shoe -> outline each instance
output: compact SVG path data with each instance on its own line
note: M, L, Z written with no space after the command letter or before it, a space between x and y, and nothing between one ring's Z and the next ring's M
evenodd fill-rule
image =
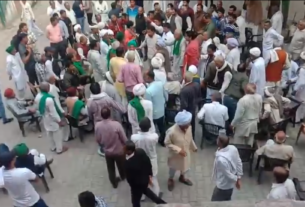
M101 151L100 147L98 150L98 154L103 157L105 157L105 153Z
M173 191L174 187L174 180L173 179L169 179L168 182L168 189L169 191Z
M186 185L191 186L194 184L188 179L184 178L184 176L180 176L179 178L179 182L180 182Z
M15 119L11 118L7 118L9 119L3 120L3 124L6 124L11 122Z
M117 189L115 188L117 188L119 183L121 180L119 177L116 177L115 184L113 184L113 188Z
M67 151L68 149L68 147L64 146L63 147L63 148L61 152L57 152L57 154L61 154Z

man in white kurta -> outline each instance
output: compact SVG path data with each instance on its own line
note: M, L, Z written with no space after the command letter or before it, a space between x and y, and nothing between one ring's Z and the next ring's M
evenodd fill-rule
M176 75L180 76L181 74L181 69L183 65L184 57L186 49L186 42L185 38L184 38L181 30L177 29L176 29L174 34L175 40L173 46L173 71L174 75Z
M265 69L266 71L265 61L261 56L260 58L261 53L260 49L256 47L251 49L250 50L250 57L252 61L251 73L249 79L249 83L251 83L255 84L256 88L256 93L262 96L263 98L264 94L264 89L266 85L266 78Z
M24 0L22 1L20 1L21 7L22 5L21 22L25 20L27 23L28 28L30 32L32 32L37 36L43 35L43 33L41 29L39 28L35 22L35 17L31 7L31 4L28 2Z
M291 42L289 46L289 51L292 56L292 60L296 61L299 60L300 54L301 52L305 51L305 22L304 20L300 20L298 23L297 28L293 35Z
M192 134L192 128L190 124L192 119L192 114L184 109L183 111L178 113L175 118L175 125L168 129L165 140L165 144L169 151L168 163L169 169L168 190L171 191L174 189L174 178L176 171L180 171L179 181L187 185L192 186L192 182L189 180L188 176L190 168L191 160L191 152L197 152L197 147L193 139Z
M142 148L150 159L151 161L153 174L152 181L153 185L149 186L153 192L157 195L161 194L160 193L160 189L157 177L158 171L157 153L156 149L156 145L158 142L158 134L154 132L150 132L151 124L149 118L145 117L140 121L139 125L140 131L136 134L131 135L131 139L135 144L137 148Z
M245 31L246 25L246 21L244 17L243 18L241 10L237 10L236 13L237 16L236 23L238 26L240 35L239 37L239 41L241 45L244 45L246 41Z
M277 5L273 5L271 9L272 9L274 13L275 12L273 15L271 19L272 27L278 34L281 34L282 33L283 21L283 16L282 12Z
M274 44L281 45L283 44L284 38L284 37L275 30L272 26L272 24L270 20L266 20L264 24L263 37L263 56L265 60L265 62L266 66L269 62L270 58L270 49L271 51L274 47Z
M128 107L128 111L127 109L128 115L128 119L132 127L132 133L135 134L139 132L140 131L139 124L139 122L142 120L138 120L138 110L142 110L138 108L142 106L145 114L144 116L150 119L151 123L150 133L151 132L155 132L155 127L153 121L153 106L151 101L147 100L146 100L142 97L145 95L146 89L145 85L142 83L136 85L133 87L134 101L133 99L129 102ZM134 106L132 102L138 101L137 99L141 100L140 101L140 104L141 106Z
M106 29L102 29L99 34L101 40L100 41L100 53L103 59L107 59L107 55L109 51L111 48L110 42L109 44L108 41L108 32L110 32Z
M9 76L10 80L13 80L16 88L17 93L17 97L21 100L25 98L27 86L28 84L28 77L26 72L24 68L24 65L21 59L20 54L16 52L16 49L12 46L11 46L6 49L6 51L8 55L6 59L6 69Z
M297 80L295 85L294 85L292 94L296 97L295 98L301 102L303 103L298 107L298 108L296 112L296 122L298 122L302 121L300 120L305 118L305 102L304 104L305 98L305 64L302 64L298 70L297 73ZM305 61L305 52L302 52L300 56L301 60L304 61Z
M262 108L262 96L255 93L256 89L254 84L247 84L245 91L246 95L241 98L238 102L237 107L234 118L231 123L231 126L234 130L234 138L233 140L234 144L244 144L252 146L254 141L254 136L258 131L257 125L258 123Z
M209 57L208 52L208 46L211 44L213 44L213 42L211 38L209 38L209 36L208 32L204 32L202 35L202 39L203 39L201 46L201 49L200 60L198 68L199 68L201 72L202 73L198 75L201 77L205 77L204 76L205 71L204 70L207 66L208 61Z
M282 71L281 86L282 89L287 89L287 87L289 87L288 94L290 94L293 88L291 88L295 85L292 83L295 83L297 81L298 77L297 73L299 68L299 66L295 61L291 60L290 64L290 68L287 69Z
M226 61L232 66L230 67L236 71L237 71L237 68L240 63L240 54L239 47L238 49L239 44L237 40L238 39L232 38L228 38L227 41L227 46L229 50L229 52L226 57Z
M172 50L175 39L173 34L170 29L170 24L168 23L164 23L163 26L163 33L162 38L166 45L166 47L170 55L171 58L173 55Z

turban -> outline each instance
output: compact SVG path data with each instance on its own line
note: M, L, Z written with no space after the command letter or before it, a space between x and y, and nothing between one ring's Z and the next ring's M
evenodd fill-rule
M146 88L144 84L142 83L138 84L133 87L133 94L136 96L141 96L145 94L146 90Z
M214 44L217 46L221 45L220 44L220 39L218 37L214 37L213 40Z
M249 53L254 56L257 57L259 57L261 54L261 52L259 48L257 47L253 47L255 48L250 49Z
M137 43L135 39L134 39L130 41L129 41L127 45L129 47L133 46L136 47L137 47Z
M197 74L198 70L196 66L192 65L190 67L189 65L188 71L195 75Z
M124 33L120 32L119 31L116 35L116 39L121 42L124 38Z
M7 88L4 92L4 96L7 98L12 98L14 96L14 92L13 89L9 88Z
M14 46L12 45L8 47L5 51L10 54L13 52L14 48Z
M160 47L166 47L166 45L163 39L159 36L157 40L157 45Z
M304 51L300 54L300 58L303 60L305 60L305 52Z
M158 53L154 56L160 58L162 61L163 64L165 61L165 59L163 55L164 54Z
M101 29L99 30L104 29L105 25L105 23L101 22L100 21L97 25L98 29Z
M29 149L25 143L21 143L17 145L14 147L14 150L17 156L20 156L28 154L29 150Z
M163 63L161 59L158 57L153 57L151 61L151 63L152 67L156 69L160 69L161 68Z
M238 40L237 42L236 38L228 38L227 41L227 45L231 47L238 47L239 45Z
M112 30L108 29L108 33L107 31L108 35L114 35L114 32Z
M186 125L190 123L192 119L192 114L189 112L185 110L184 110L181 112L177 113L176 117L175 115L175 123L180 126Z
M108 31L109 30L103 29L99 32L99 35L100 37L104 37L107 33L108 35Z
M216 50L214 53L215 58L217 56L222 56L225 60L226 56L221 50Z
M74 26L74 31L77 32L80 28L81 30L81 25L77 24Z

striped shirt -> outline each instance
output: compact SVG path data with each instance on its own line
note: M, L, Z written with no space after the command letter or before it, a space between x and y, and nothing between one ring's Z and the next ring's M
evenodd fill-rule
M231 33L236 39L238 39L240 34L239 33L239 29L237 24L235 23L232 24L228 23L224 25L224 29L223 31L224 35Z

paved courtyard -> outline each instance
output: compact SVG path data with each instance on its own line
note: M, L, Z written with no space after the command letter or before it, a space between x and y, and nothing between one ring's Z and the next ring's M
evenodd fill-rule
M55 178L51 180L48 173L46 175L51 191L46 193L41 183L35 184L35 187L50 207L74 207L78 206L77 195L82 191L88 190L93 191L96 195L104 197L110 207L131 207L129 186L126 181L119 184L118 189L113 189L109 183L105 160L97 155L97 146L93 134L87 135L84 143L80 143L79 138L66 144L71 148L65 153L61 155L56 155L49 151L49 141L43 131L41 138L39 133L27 129L27 136L23 138L19 129L16 120L12 124L4 125L0 124L0 143L6 143L11 147L20 142L25 142L29 147L37 149L48 156L54 158L54 162L52 166ZM198 151L192 158L191 174L194 185L190 187L177 183L173 192L169 192L167 189L168 170L166 161L167 159L167 150L158 146L158 153L159 171L158 176L161 189L164 193L163 199L168 202L183 203L189 203L193 206L212 206L209 203L214 186L211 176L212 174L215 147L208 147ZM237 202L234 206L244 206L266 198L271 186L272 181L272 177L269 173L265 173L263 184L259 185L256 182L257 172L255 172L252 178L248 178L248 168L245 164L244 170L245 174L242 179L242 190L234 192L233 200ZM2 66L0 72L0 79L2 93L6 87L13 87L13 83L9 81L6 72L6 57L5 50L16 31L20 21L16 21L7 29L0 32L0 65ZM305 137L301 138L298 147L294 146L295 139L298 129L297 125L295 129L289 126L288 134L290 135L287 142L295 147L296 158L291 169L291 177L297 177L301 179L305 179L305 162L303 158L305 155L305 151L301 149L305 148ZM50 19L46 15L46 10L48 3L47 1L38 4L34 9L38 25L44 30ZM11 201L7 195L0 193L0 200L1 206L5 207L12 206ZM38 45L41 52L48 44L48 40L44 37L39 38ZM197 143L200 143L201 133L200 126L197 126L196 139ZM143 203L143 206L154 206L148 201Z

